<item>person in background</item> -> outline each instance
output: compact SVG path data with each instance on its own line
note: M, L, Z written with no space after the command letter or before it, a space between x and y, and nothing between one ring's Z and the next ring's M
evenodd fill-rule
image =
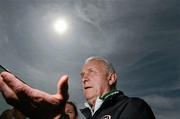
M26 118L20 111L15 108L10 109L6 110L0 115L0 119L26 119Z
M68 115L70 119L78 119L78 112L76 107L74 103L70 101L68 101L67 103L66 101L65 110L66 115Z
M89 57L84 63L81 70L81 82L84 96L87 102L85 104L86 108L81 109L82 114L88 119L156 119L149 105L143 100L139 98L125 96L124 93L116 88L117 81L118 79L117 74L114 68L110 62L104 58L100 57ZM61 78L58 83L57 88L57 94L51 95L43 91L35 89L24 83L18 79L12 74L7 72L2 72L0 75L0 89L7 103L15 107L28 116L33 118L40 119L52 119L59 114L59 118L64 117L64 112L66 102L68 98L68 76L66 75Z

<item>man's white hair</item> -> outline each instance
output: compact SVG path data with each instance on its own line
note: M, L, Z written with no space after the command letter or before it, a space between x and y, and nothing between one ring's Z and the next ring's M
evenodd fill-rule
M95 56L91 56L93 57L90 57L85 60L85 64L86 64L90 61L95 60L102 61L106 67L107 71L110 73L115 73L115 70L112 64L106 59L102 57Z

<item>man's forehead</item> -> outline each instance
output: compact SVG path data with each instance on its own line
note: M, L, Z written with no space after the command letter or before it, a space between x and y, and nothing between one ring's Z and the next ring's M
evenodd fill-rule
M105 66L103 62L98 60L92 60L84 64L82 68L80 73L82 73L86 70L100 69L106 68L103 66Z
M93 67L91 68L96 67L97 67L102 64L103 64L101 61L97 60L92 60L84 64L82 68L85 69L83 68L88 68Z

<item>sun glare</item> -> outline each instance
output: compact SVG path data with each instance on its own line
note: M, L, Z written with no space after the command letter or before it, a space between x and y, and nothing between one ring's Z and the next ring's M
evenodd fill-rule
M54 22L54 27L55 31L61 34L64 34L67 30L68 27L67 22L66 20L62 18L63 19L58 19L58 20Z

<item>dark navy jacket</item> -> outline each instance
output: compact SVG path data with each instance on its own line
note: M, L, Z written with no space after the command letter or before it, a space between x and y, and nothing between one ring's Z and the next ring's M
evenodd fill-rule
M116 91L118 92L114 94L105 99L103 103L99 109L95 112L93 116L92 116L89 108L85 108L80 110L82 113L86 118L87 119L155 119L155 117L151 109L147 103L141 99L139 98L130 98L124 95L121 91Z

